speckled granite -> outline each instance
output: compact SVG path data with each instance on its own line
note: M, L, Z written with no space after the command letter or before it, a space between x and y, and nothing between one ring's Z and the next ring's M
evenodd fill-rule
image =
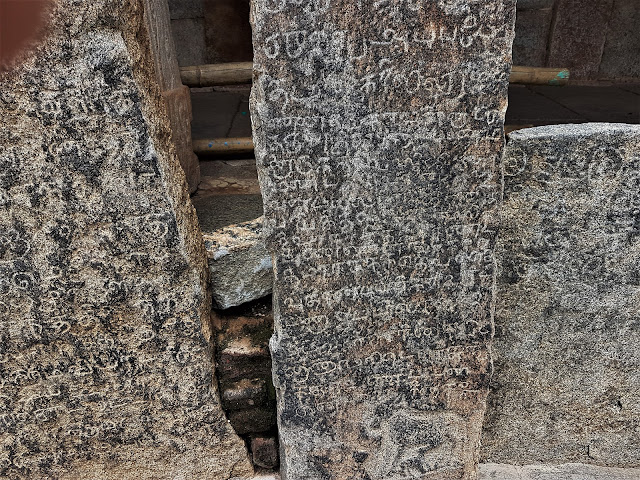
M207 270L205 253L183 174L170 143L169 125L153 70L140 0L56 1L46 41L23 59L24 63L0 75L0 371L0 478L32 480L128 480L225 479L253 474L244 445L230 427L220 408L208 342L210 301L206 289Z
M511 133L504 159L504 200L496 249L498 263L496 333L492 349L495 369L482 439L482 461L509 464L558 463L576 462L617 467L640 467L640 126L620 124L585 124L533 128Z

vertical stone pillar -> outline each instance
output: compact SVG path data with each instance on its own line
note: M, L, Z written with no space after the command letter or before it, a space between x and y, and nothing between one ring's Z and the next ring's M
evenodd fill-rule
M244 445L231 428L219 405L208 338L211 299L207 291L207 265L203 242L171 138L170 126L158 85L141 0L58 0L52 4L45 40L0 75L0 359L0 479L121 480L227 479L253 473Z
M496 163L501 154L515 7L514 0L353 1L325 0L256 0L252 8L255 78L252 96L252 116L260 181L264 197L266 241L274 259L275 334L271 343L277 392L283 475L288 479L398 479L413 478L474 479L491 365L490 354L494 277L495 208L499 198Z

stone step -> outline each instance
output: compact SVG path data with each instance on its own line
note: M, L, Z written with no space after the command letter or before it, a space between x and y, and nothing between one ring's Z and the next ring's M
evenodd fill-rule
M228 410L240 410L268 404L268 395L267 382L263 379L243 379L229 384L221 393L223 407Z

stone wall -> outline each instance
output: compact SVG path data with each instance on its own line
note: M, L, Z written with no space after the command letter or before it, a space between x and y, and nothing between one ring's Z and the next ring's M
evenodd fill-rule
M582 125L540 127L513 133L506 149L504 163L504 200L501 210L501 226L497 242L496 332L492 348L495 369L482 441L483 461L519 465L541 463L584 463L620 467L640 467L640 310L640 126L619 124L588 124Z
M0 75L0 265L0 477L11 479L103 479L107 480L199 478L223 479L253 474L244 445L231 428L221 408L212 365L210 313L211 299L207 289L207 264L202 237L189 199L186 181L171 140L169 119L157 80L142 0L105 0L86 2L57 0L50 14L46 40Z
M513 49L514 64L531 66L568 67L571 71L572 81L616 81L640 79L640 34L637 27L640 22L640 6L636 0L518 0L517 9L516 32Z
M178 61L181 66L215 63L252 61L251 29L249 19L249 0L168 0L171 17L171 26L178 54Z

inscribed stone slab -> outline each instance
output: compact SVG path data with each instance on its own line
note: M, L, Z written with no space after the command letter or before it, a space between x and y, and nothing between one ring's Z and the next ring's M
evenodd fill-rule
M0 477L11 479L223 479L252 473L243 444L227 424L213 385L211 355L205 336L209 335L206 257L184 177L170 141L170 126L156 79L140 0L100 0L89 2L61 0L54 5L45 42L23 58L23 63L0 76L0 269Z
M492 349L495 369L482 439L482 461L517 464L578 462L619 467L640 467L640 310L640 187L640 126L621 124L588 124L534 128L511 133L504 160L504 200L496 252L498 262L496 334Z
M497 202L496 161L501 155L515 1L362 1L318 0L309 2L256 0L253 5L255 79L251 106L259 174L264 197L266 242L273 257L275 333L271 344L277 393L283 476L287 479L336 479L475 478L480 431L490 371L489 344L492 333L494 210Z

